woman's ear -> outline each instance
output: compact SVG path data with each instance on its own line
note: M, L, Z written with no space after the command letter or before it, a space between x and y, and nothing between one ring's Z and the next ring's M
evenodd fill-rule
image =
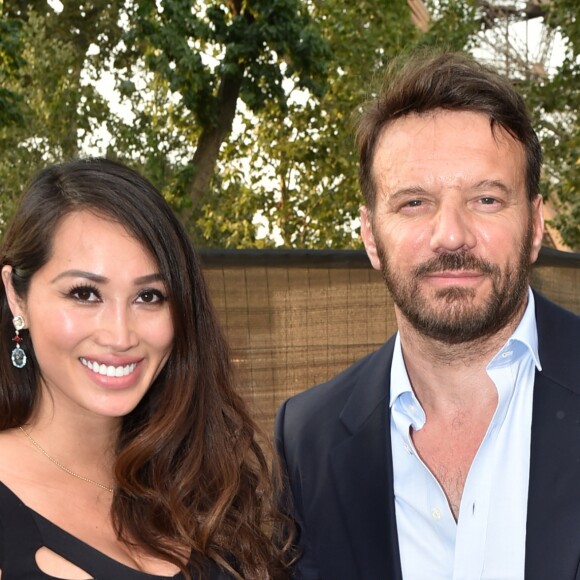
M12 274L13 268L9 265L2 266L2 279L7 297L8 305L13 316L21 315L26 321L26 310L24 301L18 296L14 289L12 282Z

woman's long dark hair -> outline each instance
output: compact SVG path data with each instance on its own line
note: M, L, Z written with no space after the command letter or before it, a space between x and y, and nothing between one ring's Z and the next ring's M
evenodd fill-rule
M181 567L188 577L191 566L203 578L208 558L240 578L270 578L284 576L285 548L271 538L273 530L282 529L281 518L273 505L268 463L256 439L257 429L236 389L227 346L214 314L200 265L187 233L159 192L139 174L124 166L105 159L84 159L50 167L40 172L28 187L6 233L0 252L0 266L11 265L14 289L21 298L26 297L32 276L51 258L53 234L64 216L77 211L89 211L120 224L154 257L167 288L174 330L174 343L168 362L137 407L124 418L118 442L115 475L117 486L113 499L112 516L119 537ZM0 285L0 330L4 339L0 364L0 431L25 424L32 416L38 397L40 371L26 330L21 333L30 364L18 370L9 362L13 329L4 286ZM190 566L185 565L183 556L191 550Z

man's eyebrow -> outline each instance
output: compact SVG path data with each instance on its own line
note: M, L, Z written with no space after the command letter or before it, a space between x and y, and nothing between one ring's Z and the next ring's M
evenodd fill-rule
M401 197L405 197L418 195L422 195L426 193L426 191L423 187L416 185L418 186L408 186L397 189L389 194L388 197L392 199L396 199Z
M512 194L513 190L500 180L484 179L469 188L474 191L489 190L497 189L507 194ZM428 192L421 186L417 185L418 186L407 186L397 189L389 194L388 195L389 199L394 199L424 194Z
M503 181L499 180L483 180L472 186L474 191L494 189L502 190L505 194L512 194L512 189L506 185Z
M53 283L65 278L84 278L92 282L100 284L105 284L111 281L107 277L89 272L80 270L72 269L60 273L50 282ZM134 280L134 285L141 285L165 280L160 273L154 273L139 277Z

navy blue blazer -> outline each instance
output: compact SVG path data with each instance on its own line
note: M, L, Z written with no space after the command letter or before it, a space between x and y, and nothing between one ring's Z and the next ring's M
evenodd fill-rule
M402 580L395 514L389 411L390 371L394 342L392 337L385 345L329 381L293 397L284 403L277 413L275 431L277 448L287 476L287 488L299 528L298 547L302 554L295 568L296 578L335 580ZM580 580L580 318L535 293L541 372L536 371L533 406L525 568L525 580Z

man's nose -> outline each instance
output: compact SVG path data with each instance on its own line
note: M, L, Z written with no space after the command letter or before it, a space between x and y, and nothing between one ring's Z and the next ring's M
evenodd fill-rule
M476 238L471 217L466 209L459 204L445 203L438 210L433 219L433 228L431 236L431 250L437 253L454 252L472 249L476 243Z

